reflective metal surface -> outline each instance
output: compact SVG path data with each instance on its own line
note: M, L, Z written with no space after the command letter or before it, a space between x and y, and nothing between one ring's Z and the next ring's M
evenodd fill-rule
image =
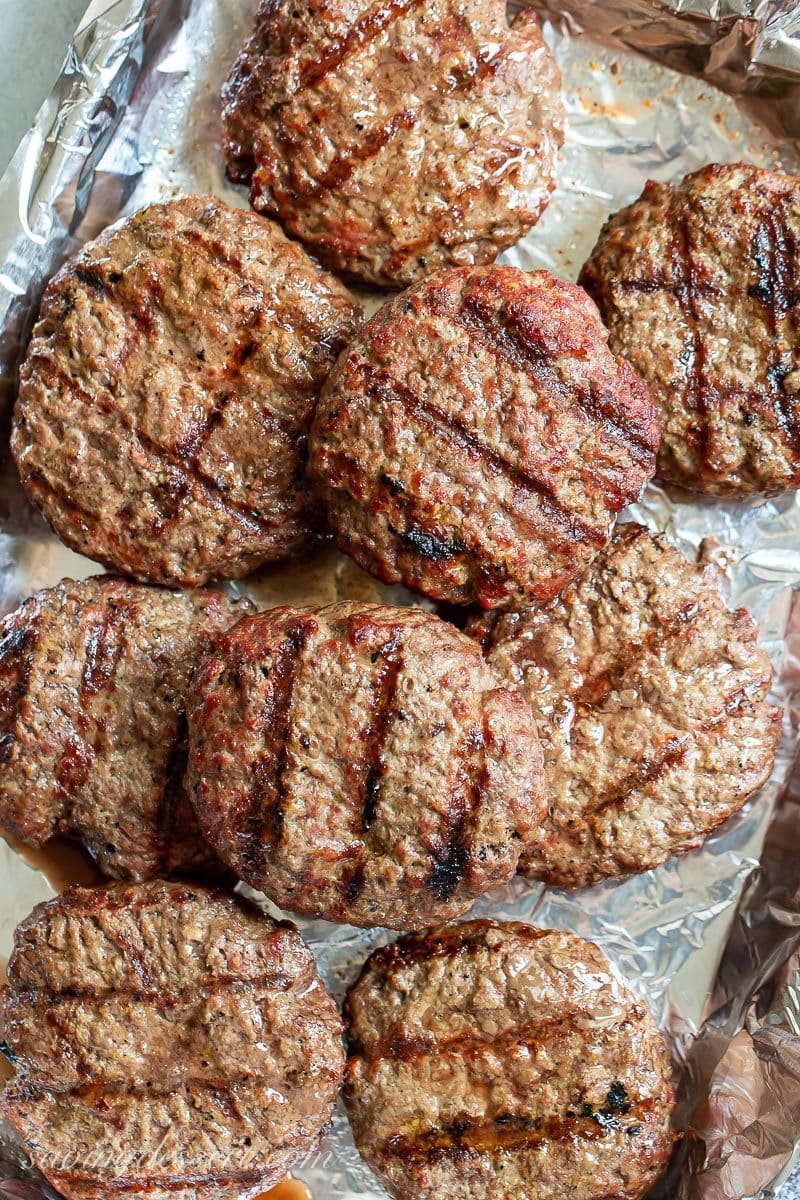
M712 536L730 578L731 602L752 608L776 668L775 697L786 707L785 737L773 778L758 798L699 850L645 875L570 895L520 881L481 900L475 912L568 928L599 942L648 1001L670 1037L680 1071L681 1124L690 1134L663 1195L731 1200L770 1195L789 1167L800 1125L800 991L797 968L784 962L800 941L800 776L775 815L797 746L797 703L800 668L800 507L794 495L768 501L718 502L652 488L630 514L665 531L690 554ZM606 216L639 194L647 178L671 179L712 160L742 159L800 170L800 105L792 88L800 82L800 13L794 4L724 0L576 2L552 5L547 33L563 69L569 125L558 190L540 225L504 258L527 269L543 266L574 279ZM249 0L121 0L79 34L56 90L0 184L0 398L7 410L13 400L15 371L43 282L75 246L148 201L184 191L210 191L243 206L247 195L225 183L219 144L218 90L251 19ZM8 462L0 478L0 604L5 611L38 587L96 571L96 566L63 549L25 502ZM241 582L241 588L264 605L293 597L390 596L331 550L315 560ZM381 1190L356 1153L341 1109L321 1150L297 1171L319 1200L380 1196ZM300 921L338 998L371 949L390 935ZM12 928L36 901L53 893L44 875L0 843L0 955L8 956ZM0 1186L9 1197L42 1193L24 1173ZM713 79L759 95L736 99L714 89ZM703 79L677 73L663 62L707 72Z

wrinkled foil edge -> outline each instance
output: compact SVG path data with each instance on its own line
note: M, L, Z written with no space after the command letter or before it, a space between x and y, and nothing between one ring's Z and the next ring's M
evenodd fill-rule
M13 372L4 368L25 342L36 297L46 279L77 242L74 234L89 212L97 165L118 129L148 53L158 41L162 0L119 0L94 21L83 25L67 58L60 83L46 102L0 184L0 213L16 212L16 221L0 233L0 319L4 291L12 295L0 339L0 401L9 402L14 388ZM581 3L554 6L551 15L562 20L566 9L572 20L602 37L613 37L633 49L655 54L675 67L701 74L726 88L774 98L772 121L788 137L800 128L797 81L800 77L800 8L760 2L739 12L735 3L714 3L715 16L701 2L653 4L645 0L619 0L609 5ZM796 985L778 962L800 942L800 900L787 887L786 865L769 836L761 866L750 874L723 962L710 1016L697 1043L698 1071L703 1068L699 1051L713 1047L714 1039L729 1039L738 1026L749 1029L758 1055L765 1061L795 1053L800 1020ZM788 833L800 847L800 788L795 784L777 808L771 831L781 825L784 850ZM774 996L765 1009L760 994L745 1005L736 1003L736 975L745 967L760 991L772 986ZM40 246L34 274L15 277L13 260L20 241ZM771 1198L798 1156L798 1147L776 1177L751 1195ZM35 202L22 212L17 203L20 177ZM51 214L42 199L49 190L59 195L59 208ZM757 920L764 939L753 962L753 932Z

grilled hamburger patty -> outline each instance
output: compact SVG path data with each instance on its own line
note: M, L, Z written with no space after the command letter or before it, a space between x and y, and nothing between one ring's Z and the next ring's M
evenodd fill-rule
M697 490L726 496L800 488L800 327L797 304L800 293L800 179L742 164L713 164L673 184L648 183L642 196L607 223L580 279L595 298L610 332L610 348L629 359L649 384L661 415L663 438L658 463L659 476Z
M757 644L757 628L746 609L730 611L721 597L715 568L685 559L662 535L651 536L641 525L619 526L612 541L587 572L548 606L482 622L489 663L509 685L517 684L534 709L544 749L548 815L537 843L524 850L520 870L551 883L573 887L658 866L671 856L696 847L745 803L769 777L781 732L780 710L763 702L773 677L769 657Z
M279 1181L297 1158L314 1147L330 1117L344 1067L340 1017L318 978L313 958L292 924L275 922L239 898L219 891L159 882L94 889L75 888L35 910L16 932L5 1002L6 1037L19 1073L3 1092L2 1107L37 1166L68 1200L109 1196L230 1200Z
M357 1146L392 1195L407 1200L472 1200L476 1198L556 1200L632 1200L642 1195L662 1171L674 1143L670 1122L673 1103L669 1054L651 1016L595 945L574 936L513 923L475 921L405 937L373 954L346 1001L345 1014L350 1049L344 1093Z
M196 585L211 579L233 578L311 545L319 518L303 473L306 434L317 393L340 349L357 328L360 311L352 297L272 224L209 197L194 196L147 207L86 246L49 283L23 368L11 443L25 491L65 543L78 552L143 581Z
M596 308L581 289L541 271L528 274L512 267L496 267L450 270L431 277L384 305L340 358L324 388L311 430L309 469L326 500L340 548L387 583L400 582L437 600L488 607L549 600L586 566L606 542L617 512L638 496L654 470L659 433L655 410L645 388L628 364L611 356Z
M0 826L29 844L41 846L59 833L81 838L107 876L140 880L163 874L221 871L221 864L202 839L182 786L186 758L184 696L196 659L214 635L253 609L248 601L235 601L214 589L178 592L136 585L109 575L78 582L66 580L29 598L0 625Z
M187 703L190 739L187 786L204 834L238 876L290 911L359 925L413 928L463 913L477 896L512 877L523 842L534 836L542 815L541 759L535 727L526 701L499 686L471 640L427 611L342 602L318 610L281 607L240 621L198 667Z
M251 183L251 203L260 211L276 216L328 266L382 286L404 286L439 266L490 261L534 226L554 189L558 150L564 138L559 73L532 11L520 13L509 26L504 0L348 0L341 5L325 0L261 0L253 35L248 38L223 90L224 147L231 179Z

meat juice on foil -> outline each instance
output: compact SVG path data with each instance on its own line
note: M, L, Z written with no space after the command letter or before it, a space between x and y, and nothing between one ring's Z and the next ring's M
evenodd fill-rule
M704 542L728 573L731 603L750 606L776 668L775 699L785 707L785 735L773 777L759 796L700 850L643 875L570 894L519 879L478 902L474 913L568 928L599 943L650 1004L671 1042L679 1072L679 1123L688 1135L659 1196L729 1200L772 1196L793 1165L800 1128L800 895L796 866L800 844L800 774L790 772L796 754L800 668L800 507L794 495L725 503L652 486L628 515L664 531L690 554ZM540 224L502 258L527 270L544 267L573 280L607 216L638 195L647 179L671 180L710 161L737 160L800 170L800 6L772 0L567 0L543 6L546 30L563 72L569 124L557 191ZM244 207L247 194L225 182L220 146L219 89L252 18L251 0L121 0L110 7L98 0L69 51L63 73L0 184L0 392L6 414L14 398L15 374L43 283L72 250L119 217L154 199L207 190ZM62 547L25 502L5 450L0 487L0 601L4 612L38 587L93 573L98 567ZM262 606L294 600L323 602L342 597L419 603L404 590L384 588L330 548L313 560L259 573L237 585ZM318 1200L352 1200L384 1194L356 1152L341 1107L324 1145L296 1171ZM330 987L339 999L371 949L389 939L389 933L300 921ZM53 890L39 858L28 861L2 842L0 955L8 956L14 925ZM10 1198L50 1195L7 1134L0 1188ZM369 309L381 300L374 292L363 297Z

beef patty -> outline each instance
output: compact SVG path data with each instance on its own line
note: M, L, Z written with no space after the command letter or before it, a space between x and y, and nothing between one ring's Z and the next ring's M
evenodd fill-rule
M79 582L67 580L30 598L0 624L0 826L27 843L41 846L58 833L78 837L85 843L107 876L140 880L163 874L219 871L222 866L203 841L181 784L186 762L184 696L197 657L213 636L253 609L248 601L235 601L214 589L183 592L140 586L108 575Z
M780 736L780 711L764 702L773 675L768 655L757 644L757 630L747 610L730 611L720 593L715 567L689 561L660 535L652 536L640 525L619 526L610 545L586 573L549 606L499 617L485 636L489 662L504 680L518 684L534 710L543 744L549 813L538 843L525 851L520 867L530 875L562 886L573 887L658 866L671 856L696 847L745 803L769 777Z
M344 1067L340 1017L319 979L313 958L292 924L275 922L238 898L218 891L161 882L94 889L74 888L37 909L17 930L4 1001L7 1042L18 1073L2 1094L2 1107L37 1167L68 1200L99 1200L110 1195L155 1200L231 1200L277 1182L300 1156L314 1148L330 1117Z
M270 223L211 198L194 196L151 206L103 234L63 267L47 287L21 376L11 443L25 491L70 548L141 581L195 585L211 579L233 578L311 545L319 519L303 473L306 435L317 393L338 352L357 327L360 311L348 293Z
M699 491L729 496L800 488L800 179L742 164L710 165L674 184L648 183L642 196L607 223L580 279L597 301L609 331L612 350L627 357L648 382L661 413L663 436L657 471L661 477Z
M627 363L612 357L596 308L582 290L543 271L528 274L513 267L450 270L431 277L384 305L340 358L324 388L311 431L309 469L327 501L340 548L387 583L400 582L437 600L489 607L548 601L587 565L606 542L617 512L638 496L654 470L659 433L655 410L644 386Z
M223 90L224 147L231 179L251 183L251 203L260 211L276 216L328 266L382 286L405 286L435 267L490 261L534 226L554 189L558 152L564 136L559 73L532 11L522 11L509 25L503 0L349 0L335 4L328 0L261 0L254 33L248 38Z
M522 844L536 834L542 814L541 757L535 726L525 699L498 686L474 642L427 611L340 602L320 609L277 608L239 622L199 666L187 702L191 748L186 784L206 837L224 860L245 881L291 912L362 925L413 928L463 913L477 896L513 876Z
M345 1013L350 1045L345 1094L356 1145L393 1196L407 1200L514 1200L535 1196L537 1200L636 1200L659 1176L673 1148L671 1067L667 1048L645 1006L619 978L598 947L570 934L538 929L522 924L475 921L405 937L373 954L347 999Z

